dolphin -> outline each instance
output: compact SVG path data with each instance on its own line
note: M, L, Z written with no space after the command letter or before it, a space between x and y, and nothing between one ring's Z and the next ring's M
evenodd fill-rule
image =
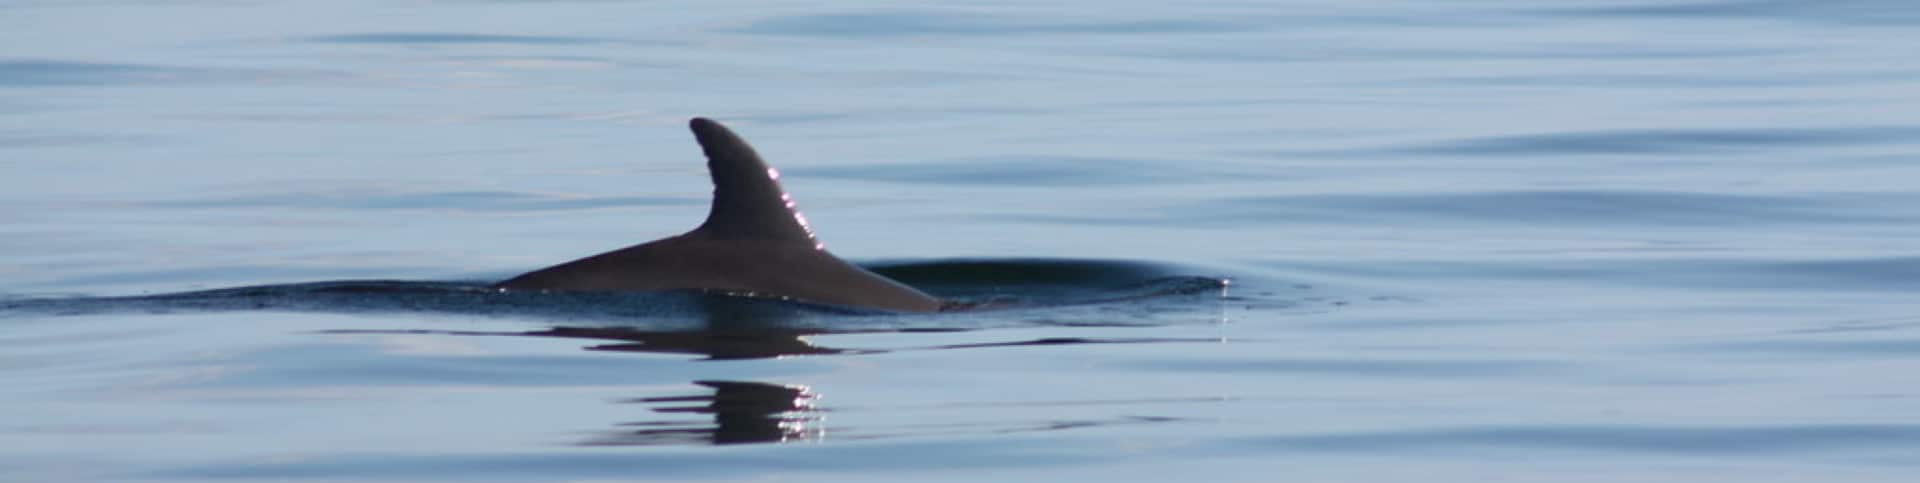
M696 117L688 123L707 159L715 193L705 222L690 232L590 256L515 276L491 287L506 290L601 291L653 291L687 289L899 312L937 312L945 305L940 299L847 262L827 251L777 180L779 176L743 139L716 121Z

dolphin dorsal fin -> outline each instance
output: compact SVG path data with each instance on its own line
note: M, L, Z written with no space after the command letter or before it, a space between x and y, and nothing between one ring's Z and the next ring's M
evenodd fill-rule
M714 197L708 218L695 232L718 238L787 241L823 248L813 234L804 217L778 183L778 172L767 165L746 142L723 125L705 118L695 118L690 121L690 127L708 159L709 170L714 186Z

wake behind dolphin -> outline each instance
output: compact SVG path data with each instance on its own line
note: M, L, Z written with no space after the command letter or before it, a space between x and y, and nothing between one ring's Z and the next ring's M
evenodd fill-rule
M722 125L706 118L693 118L689 125L708 160L708 166L715 189L710 214L703 224L686 233L588 257L523 274L493 285L505 290L648 291L690 289L902 312L935 312L943 307L942 301L913 288L844 261L825 250L778 181L778 174L741 138Z

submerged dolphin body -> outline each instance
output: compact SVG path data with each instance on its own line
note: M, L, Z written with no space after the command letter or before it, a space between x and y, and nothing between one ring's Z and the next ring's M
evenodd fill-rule
M920 291L841 260L824 249L777 180L778 173L769 167L745 141L717 122L695 117L689 124L706 157L715 189L711 210L705 222L690 232L596 255L526 273L498 283L493 287L511 290L632 291L695 289L905 312L931 312L941 310L943 302Z

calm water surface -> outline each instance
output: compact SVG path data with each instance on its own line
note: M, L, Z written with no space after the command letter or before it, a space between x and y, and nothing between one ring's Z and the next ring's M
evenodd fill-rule
M443 1L429 2L0 2L0 412L0 479L17 481L846 480L1569 481L1910 481L1920 473L1920 298L1920 10L1896 1L1489 1L983 4ZM684 294L631 297L498 297L473 284L682 230L704 217L709 185L684 120L699 114L728 122L767 154L832 250L951 297L1024 302L1030 308L900 317Z

